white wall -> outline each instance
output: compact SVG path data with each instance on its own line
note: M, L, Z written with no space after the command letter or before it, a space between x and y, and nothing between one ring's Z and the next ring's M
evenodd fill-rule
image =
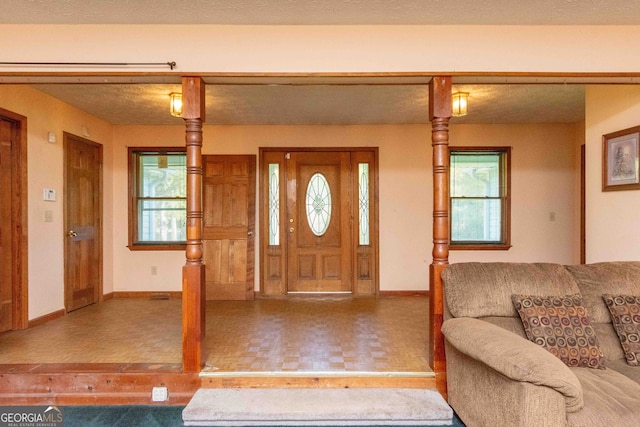
M640 125L640 86L624 86L588 86L586 92L586 159L587 163L586 190L587 209L586 214L586 234L587 262L594 262L618 260L640 260L640 190L602 192L602 135Z
M111 171L111 150L112 128L110 124L27 86L14 86L0 85L0 107L27 117L28 206L28 290L29 320L64 308L64 261L63 246L64 242L63 205L63 131L82 136L82 128L86 127L91 134L87 139L103 144L104 158L103 188L104 194L104 263L104 291L110 292L113 279L111 231L113 227L111 214L113 194ZM58 199L54 202L42 201L42 188L56 189ZM53 222L44 222L44 210L53 211ZM55 145L47 142L48 132L54 132L57 138Z
M379 146L380 266L381 290L428 290L428 268L432 258L432 213L431 128L427 125L381 125L377 126L205 126L203 154L258 154L259 147L343 147ZM451 262L469 261L543 261L567 263L577 263L577 226L573 217L577 208L574 153L576 126L570 125L453 125L450 132L452 145L513 145L512 186L512 249L508 251L451 251ZM126 147L140 145L181 145L184 140L184 127L116 126L114 133L114 223L119 224L114 231L114 290L180 290L180 270L185 261L183 252L151 251L129 251L126 247L127 196ZM160 275L152 277L150 268L158 265ZM549 221L550 212L555 213L555 221Z
M1 25L0 42L3 48L3 57L15 61L134 62L178 62L175 73L256 72L468 72L484 71L505 72L637 72L640 68L640 56L629 54L640 39L640 26L365 26L315 26L109 25ZM48 68L18 67L8 69L3 67L7 71L46 71ZM157 69L127 67L128 71L168 71L168 67ZM88 70L65 67L67 72ZM102 71L122 71L109 67Z
M450 133L451 145L512 146L511 215L511 249L507 251L467 251L451 250L450 262L482 261L521 262L552 262L571 264L579 262L579 216L576 222L576 213L579 209L579 195L575 175L580 170L575 155L576 125L476 125L452 126ZM555 220L550 220L551 213L555 216Z

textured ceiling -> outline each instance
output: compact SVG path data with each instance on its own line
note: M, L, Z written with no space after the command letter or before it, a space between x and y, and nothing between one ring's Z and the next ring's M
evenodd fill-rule
M236 25L240 24L291 25L440 25L444 24L509 25L640 25L640 0L538 0L534 1L494 0L483 1L475 0L2 0L3 12L0 16L0 23L9 24L215 24Z
M207 85L207 124L240 125L307 124L401 124L428 123L428 87L423 84L328 85L324 84L300 85L249 85ZM584 86L556 84L516 85L476 85L454 85L454 90L470 91L468 116L452 118L452 123L572 123L584 120ZM150 84L119 84L107 85L85 84L60 84L56 85L33 85L37 89L117 125L161 125L182 124L182 120L168 115L169 93L181 91L180 85Z

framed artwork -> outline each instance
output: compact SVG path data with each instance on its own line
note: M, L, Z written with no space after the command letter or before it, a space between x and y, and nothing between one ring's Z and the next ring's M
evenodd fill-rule
M608 191L631 190L640 189L640 167L639 163L640 155L640 126L635 127L603 135L603 191Z

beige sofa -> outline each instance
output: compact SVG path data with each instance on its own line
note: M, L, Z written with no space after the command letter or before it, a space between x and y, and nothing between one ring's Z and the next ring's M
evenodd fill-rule
M640 262L611 262L587 265L565 266L554 264L480 263L451 264L443 272L445 306L443 330L445 344L449 403L467 426L640 426L640 368L627 365L607 307L602 298L602 293L640 295ZM510 297L514 294L546 296L576 294L581 294L606 359L606 369L570 368L544 348L527 339L521 321Z

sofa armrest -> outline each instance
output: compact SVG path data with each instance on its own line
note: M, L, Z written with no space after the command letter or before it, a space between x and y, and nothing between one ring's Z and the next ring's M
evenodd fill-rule
M508 378L515 381L526 382L536 385L552 388L562 394L565 398L567 412L576 412L584 406L582 386L573 372L559 359L540 346L513 333L497 326L474 318L455 318L445 321L442 327L442 331L450 345L462 353L484 364Z

